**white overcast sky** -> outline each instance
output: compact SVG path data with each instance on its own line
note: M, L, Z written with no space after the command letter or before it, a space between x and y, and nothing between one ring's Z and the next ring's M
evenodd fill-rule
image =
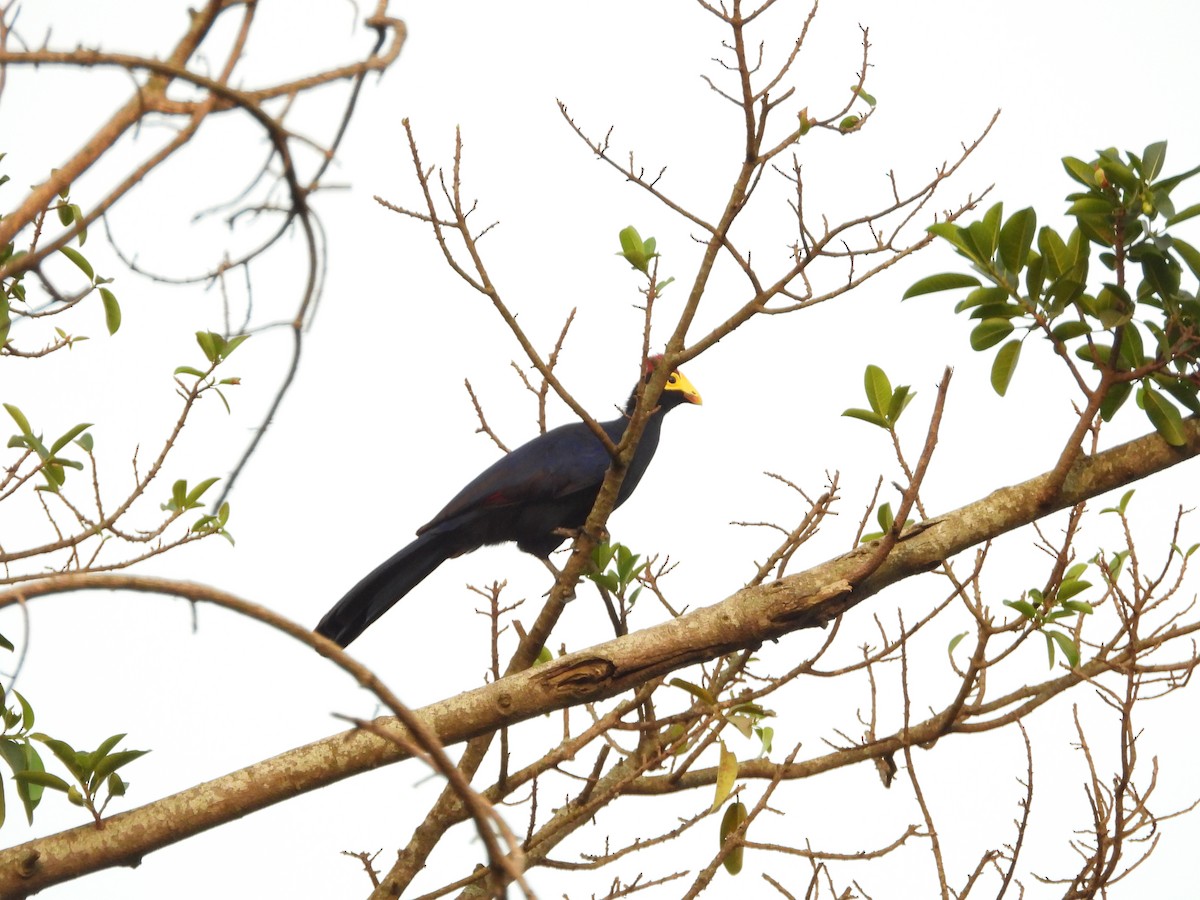
M702 215L716 216L738 154L737 119L699 76L720 77L717 21L692 3L425 3L394 4L411 32L401 58L382 81L369 81L330 182L345 186L316 200L329 240L328 282L296 385L233 497L235 549L218 540L180 552L142 570L208 582L311 624L358 578L402 543L496 453L479 434L462 382L468 377L510 447L533 435L532 408L507 364L521 353L490 307L448 273L426 229L376 206L372 194L409 206L419 203L400 120L412 119L426 164L449 162L456 124L464 133L466 192L480 199L479 220L501 223L482 245L499 288L540 347L549 349L570 307L579 307L560 372L581 402L601 417L627 396L641 334L634 277L613 255L625 224L658 238L663 271L680 281L662 300L664 316L677 309L699 253L687 227L593 158L559 117L556 97L597 137L614 125L613 146L634 151L649 171L666 165L665 188ZM686 368L706 403L671 414L657 459L637 495L611 522L618 539L678 559L677 598L693 607L735 592L770 548L770 536L728 525L734 520L795 522L803 511L762 473L770 470L819 492L826 471L842 471L842 512L803 553L813 563L847 549L877 476L899 477L883 434L839 414L862 403L861 371L871 361L918 391L904 432L915 458L943 366L956 365L942 440L925 495L931 511L947 511L1050 466L1069 428L1069 384L1030 352L1004 401L986 387L990 355L976 356L944 296L899 304L906 284L957 263L936 247L834 305L750 325ZM836 222L873 208L888 196L887 170L912 187L1004 110L992 134L935 205L947 208L986 188L1011 211L1032 204L1053 221L1070 186L1058 158L1169 140L1168 172L1200 164L1194 47L1200 8L1183 2L826 2L798 70L798 92L815 116L830 113L857 76L862 25L869 26L875 116L861 135L812 135L800 148L813 210ZM128 808L342 729L329 713L371 714L372 702L314 654L221 611L198 609L165 598L76 594L35 603L31 653L20 681L48 731L92 745L116 730L153 753L130 768ZM326 789L150 856L138 870L114 870L53 890L54 897L210 897L216 891L302 897L365 895L365 879L338 851L382 848L385 867L438 788L415 766L402 765ZM170 370L196 360L192 331L222 326L217 292L172 290L119 270L94 229L95 260L124 303L125 327L105 339L99 312L82 312L78 329L94 336L65 359L5 367L0 390L49 432L88 420L120 479L138 442L147 455L174 409ZM506 576L531 608L546 581L541 566L508 546L447 564L353 647L408 704L418 706L479 684L487 662L487 627L462 585ZM140 189L114 217L117 240L149 268L173 274L203 271L224 247L221 227L188 224L195 209L230 198L266 152L253 128L233 118ZM131 90L123 74L10 70L0 105L0 165L14 180L0 191L0 212L76 147ZM31 44L90 47L162 56L185 25L186 3L26 0L17 25ZM241 82L253 88L354 57L368 44L349 2L263 3ZM282 332L254 337L229 364L242 379L231 417L211 401L198 413L164 482L224 474L278 380L288 341ZM862 820L910 821L904 785L885 793L864 766L804 789L786 821L791 839L846 853L888 841L895 830L865 833ZM989 744L1004 766L941 744L924 766L961 774L934 789L950 844L978 814L994 827L992 841L1008 840L1019 793L1006 762L1021 753L1019 738L1007 732ZM1194 740L1195 700L1143 720L1162 762L1162 807L1188 804L1200 790L1185 743ZM1060 797L1075 828L1087 820L1062 706L1036 714L1041 800ZM1158 858L1123 895L1179 897L1200 829L1190 819L1167 823ZM779 733L803 738L815 754L833 727L854 728L853 713L830 694L780 712ZM254 274L258 321L289 314L301 258L297 244ZM778 184L742 238L768 270L786 256L786 191ZM1195 504L1194 475L1175 472L1140 490L1151 553L1173 506ZM994 604L1045 578L1025 534L999 548ZM609 626L587 599L571 607L554 641L578 650ZM47 801L31 832L10 813L5 845L80 823L77 809ZM787 49L808 8L782 0L763 35L769 56ZM722 271L700 317L709 324L744 301L742 284ZM343 94L332 88L296 111L317 138ZM1036 859L1068 869L1065 825L1030 847ZM546 896L600 892L608 879L565 886L540 871L531 880ZM739 889L758 897L758 871L801 872L750 856ZM1147 430L1131 408L1105 436L1109 444ZM74 187L84 208L105 188L105 169ZM700 866L716 845L713 825L680 865ZM796 659L820 638L798 633L775 649ZM931 583L902 595L918 611L944 591ZM1119 536L1094 520L1084 540L1111 548ZM618 841L638 831L610 814L603 826ZM929 856L918 848L901 861L926 877ZM150 128L130 148L143 154L164 132ZM16 545L23 525L7 521L0 538ZM865 641L873 608L853 611ZM876 607L891 623L899 594ZM568 420L562 404L551 407L551 425ZM877 880L878 896L907 896ZM11 613L0 631L20 636Z

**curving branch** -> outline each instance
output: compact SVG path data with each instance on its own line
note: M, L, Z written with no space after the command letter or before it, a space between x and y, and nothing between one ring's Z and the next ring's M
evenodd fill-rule
M883 564L855 584L849 580L873 551L867 546L780 580L743 589L724 600L669 621L523 671L512 671L496 682L416 711L419 719L445 747L553 711L617 696L667 673L806 628L819 627L895 583L935 568L949 557L1037 520L1049 511L1041 504L1049 472L908 528ZM377 719L370 731L357 729L335 735L106 820L104 830L85 826L0 851L0 896L18 898L101 868L135 863L146 854L256 810L408 756L401 744L412 735L393 718ZM1174 448L1154 433L1077 461L1050 508L1058 511L1200 456L1200 420L1188 419L1186 446ZM864 761L947 735L998 726L1004 716L989 715L995 705L974 712L989 719L976 723L958 722L953 711L910 725L905 732L794 765L790 778ZM175 592L176 582L135 576L63 575L0 594L0 607L68 591L98 589ZM1025 713L1067 689L1123 666L1146 647L1138 644L1106 657L1100 656L1047 683L1022 689L1002 702ZM1140 640L1159 645L1200 632L1200 623L1180 624ZM741 777L775 777L777 768L764 760L743 765ZM712 774L696 770L671 781L678 788L711 782ZM649 792L656 779L633 781L630 790Z

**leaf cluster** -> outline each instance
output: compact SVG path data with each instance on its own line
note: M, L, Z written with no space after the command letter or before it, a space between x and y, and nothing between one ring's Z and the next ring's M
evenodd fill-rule
M1093 612L1092 606L1086 601L1071 599L1093 585L1081 577L1088 567L1088 563L1080 563L1070 567L1064 575L1056 590L1047 598L1039 588L1030 588L1021 599L1003 601L1004 605L1016 610L1033 628L1042 632L1046 641L1050 667L1054 666L1056 646L1061 651L1071 667L1079 666L1080 658L1080 649L1076 640L1066 633L1048 626L1072 616L1089 615Z
M876 520L880 530L863 535L859 543L869 543L883 538L895 528L895 517L890 503L886 502L879 506L876 512ZM906 520L899 530L902 531L912 525L912 520Z
M171 498L160 506L162 510L173 513L181 513L188 510L200 508L204 506L200 499L220 478L211 477L190 488L186 479L180 479L173 483ZM230 513L230 505L227 501L222 503L216 513L204 515L192 525L191 531L202 534L213 533L219 534L233 544L235 540L225 529Z
M633 268L652 278L653 274L650 268L651 262L661 256L656 250L656 239L652 236L643 240L635 226L630 225L618 232L621 249L617 255L621 256L628 261ZM672 276L654 284L654 293L659 293L675 280Z
M964 225L942 221L928 230L949 243L979 276L960 272L938 273L915 282L903 296L907 298L945 290L970 289L954 309L976 321L969 338L972 348L980 352L1001 345L992 363L991 384L999 395L1005 394L1017 368L1023 346L1032 334L1042 336L1067 363L1082 385L1088 383L1073 361L1080 360L1097 376L1085 390L1097 397L1102 418L1110 421L1136 388L1137 403L1159 434L1173 446L1183 443L1181 410L1200 414L1197 354L1200 349L1200 309L1193 279L1200 279L1200 250L1169 231L1200 213L1200 203L1177 212L1173 199L1174 190L1200 172L1200 166L1167 178L1159 178L1166 155L1166 142L1156 142L1139 154L1105 149L1088 163L1072 156L1062 159L1067 174L1083 189L1068 194L1066 212L1075 225L1065 236L1049 225L1038 226L1036 213L1029 207L1004 218L1002 203L995 204L977 221ZM1184 286L1184 273L1191 273L1190 286Z
M40 211L29 247L18 249L15 239L0 247L0 309L0 354L28 355L30 351L21 351L10 345L11 330L15 318L28 318L58 315L72 308L82 299L94 292L100 297L107 330L111 336L119 330L122 320L122 312L118 299L109 286L113 279L98 276L94 266L81 249L87 240L85 217L79 205L71 200L69 184L60 190L54 203ZM72 236L78 247L65 244L57 249L87 279L84 288L72 296L58 295L41 272L38 277L51 294L52 302L47 306L35 309L30 303L24 280L31 270L26 261L32 259L50 212L55 214L61 226L68 231L62 237ZM60 327L55 327L57 340L43 351L32 351L38 354L71 347L76 343L89 339L83 335L72 335ZM0 186L8 181L9 177L0 173Z
M35 434L26 415L15 405L4 403L4 407L18 426L19 432L9 437L8 448L23 448L34 453L40 461L38 468L47 483L37 486L38 490L57 492L65 482L67 469L83 470L84 466L80 461L61 456L60 452L72 441L86 453L91 453L94 445L92 436L86 433L92 423L80 423L67 430L47 447L41 434Z
M0 759L12 771L17 796L24 810L28 822L32 824L34 811L40 803L47 788L65 793L70 803L87 808L97 823L111 798L123 795L128 785L116 772L148 751L115 749L125 734L113 735L91 752L77 751L67 742L33 730L35 715L32 705L21 692L0 685L0 720L4 724L0 736ZM34 741L46 746L65 767L74 780L73 784L47 770ZM0 780L0 826L5 822L7 809L4 780ZM11 652L14 648L12 643L0 634L0 648Z
M28 737L45 745L72 776L73 783L43 769L33 768L15 772L17 784L64 792L71 803L87 809L98 823L111 799L124 795L128 785L117 773L120 769L149 752L145 750L115 750L116 746L125 738L125 734L112 735L91 751L76 751L68 742L40 733L33 733Z
M869 409L851 408L844 411L842 415L863 420L889 431L893 431L901 415L916 394L906 384L893 389L887 375L880 367L870 364L865 368L864 383Z
M642 558L621 543L600 542L593 551L591 558L595 569L584 576L603 589L625 601L630 607L635 603L642 590L640 586L630 591L630 587L638 582L638 576L646 569L648 562L638 562Z

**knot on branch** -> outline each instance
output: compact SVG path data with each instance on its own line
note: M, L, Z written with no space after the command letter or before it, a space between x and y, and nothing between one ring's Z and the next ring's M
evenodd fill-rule
M537 680L551 692L579 697L587 696L604 687L613 679L616 667L611 660L600 657L591 657L565 664L553 665L544 672L538 673Z

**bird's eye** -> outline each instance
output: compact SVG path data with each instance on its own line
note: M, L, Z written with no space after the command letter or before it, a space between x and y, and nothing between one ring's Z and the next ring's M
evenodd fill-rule
M678 376L676 373L672 373L668 379L668 384L673 385L678 382Z

